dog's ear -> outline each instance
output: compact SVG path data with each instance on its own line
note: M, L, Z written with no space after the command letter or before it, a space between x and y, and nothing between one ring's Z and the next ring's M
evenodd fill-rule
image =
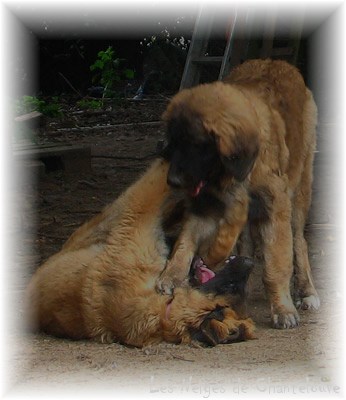
M221 155L221 160L227 172L235 178L238 182L244 181L252 169L258 154L258 150L249 149L245 149L245 148L235 153L232 153L227 156Z
M253 167L259 152L258 136L256 131L251 127L246 127L244 123L232 124L231 123L214 126L209 131L215 138L221 161L224 166L227 173L238 181L244 181Z

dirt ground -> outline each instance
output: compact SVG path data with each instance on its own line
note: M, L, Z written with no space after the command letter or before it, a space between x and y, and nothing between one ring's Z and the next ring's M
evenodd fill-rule
M211 348L182 345L162 344L143 349L130 348L119 344L100 344L89 341L69 341L42 335L25 335L21 330L23 300L22 296L25 285L37 266L58 250L71 233L83 222L94 215L110 202L142 172L154 156L158 140L163 136L165 126L158 122L168 100L160 99L128 103L122 106L110 106L107 111L80 112L67 103L63 120L45 120L36 139L40 143L68 143L89 145L91 149L91 172L76 171L72 173L59 170L46 172L39 180L24 174L13 187L12 196L17 211L11 215L11 236L15 242L14 262L9 273L11 308L8 316L10 328L5 340L9 349L6 375L9 396L33 396L46 394L50 397L63 395L104 396L113 397L120 394L139 394L153 398L164 396L193 396L197 398L217 398L223 396L293 394L322 396L343 393L344 389L340 376L341 348L340 336L342 317L340 305L341 291L338 260L340 253L338 211L333 200L339 182L333 168L334 148L330 145L336 128L327 115L322 115L319 127L319 142L316 156L313 204L306 232L309 243L309 254L317 289L323 303L319 312L301 312L301 326L292 330L275 330L270 327L270 311L264 295L259 267L252 275L250 285L249 311L257 326L257 340Z

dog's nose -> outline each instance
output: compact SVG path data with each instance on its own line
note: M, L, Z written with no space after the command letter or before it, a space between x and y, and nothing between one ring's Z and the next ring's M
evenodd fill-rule
M174 174L168 174L167 181L168 185L175 188L181 188L182 186L182 181L179 176L178 176Z

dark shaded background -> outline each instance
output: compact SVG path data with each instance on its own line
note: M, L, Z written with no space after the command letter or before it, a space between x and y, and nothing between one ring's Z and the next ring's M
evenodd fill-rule
M98 52L112 46L117 57L124 59L123 65L135 72L135 79L131 84L134 90L151 71L157 69L161 70L157 85L153 87L154 91L174 91L178 89L197 13L197 10L187 15L171 15L169 21L159 22L163 19L159 17L146 26L145 32L141 31L134 33L107 32L107 23L104 28L104 32L97 35L93 34L88 35L82 32L78 35L54 26L47 22L49 34L40 27L26 25L24 28L26 37L31 43L31 51L32 63L26 63L25 57L17 57L16 81L21 82L21 94L48 96L73 93L68 81L83 95L87 95L87 89L93 85L90 67L96 60ZM319 23L314 26L304 29L300 47L297 65L309 84L309 76L312 46ZM210 55L222 55L222 47L225 41L226 30L221 26L210 47ZM148 46L151 35L158 38L153 46ZM285 41L284 31L282 37L278 36L276 42ZM185 40L185 45L181 46L178 41L183 36ZM122 86L126 86L129 82L122 82ZM215 80L212 75L209 80Z

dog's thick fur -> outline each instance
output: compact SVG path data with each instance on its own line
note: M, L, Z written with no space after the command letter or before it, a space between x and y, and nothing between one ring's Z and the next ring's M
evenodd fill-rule
M207 265L212 266L221 262L229 255L248 222L251 230L262 237L265 266L264 281L270 302L273 325L278 328L287 328L296 326L300 320L290 294L290 282L293 272L293 261L296 268L296 285L299 307L317 309L319 305L319 299L313 284L304 234L304 227L311 201L312 169L316 138L317 109L310 91L305 85L302 77L296 68L283 61L261 60L251 60L235 68L224 82L215 82L180 91L171 101L164 115L168 128L168 144L165 155L170 162L168 181L170 185L192 194L191 200L195 218L189 221L195 226L183 232L176 244L176 250L157 284L159 289L166 292L178 284L187 273L190 259L195 252L197 240L190 233L209 228L210 214L219 210L217 233L214 244L209 246L205 254L201 254Z
M115 341L134 346L142 346L166 340L173 343L188 342L193 338L204 339L208 344L226 343L253 337L253 325L252 320L241 318L231 306L240 300L231 293L225 293L224 289L218 295L217 290L199 290L191 287L177 288L173 297L162 296L155 289L155 282L165 266L169 251L163 228L169 221L169 198L172 192L167 183L168 163L157 159L142 177L102 213L80 227L69 239L60 252L53 256L35 272L27 290L28 318L32 328L41 330L49 334L76 339L88 338L106 342Z

